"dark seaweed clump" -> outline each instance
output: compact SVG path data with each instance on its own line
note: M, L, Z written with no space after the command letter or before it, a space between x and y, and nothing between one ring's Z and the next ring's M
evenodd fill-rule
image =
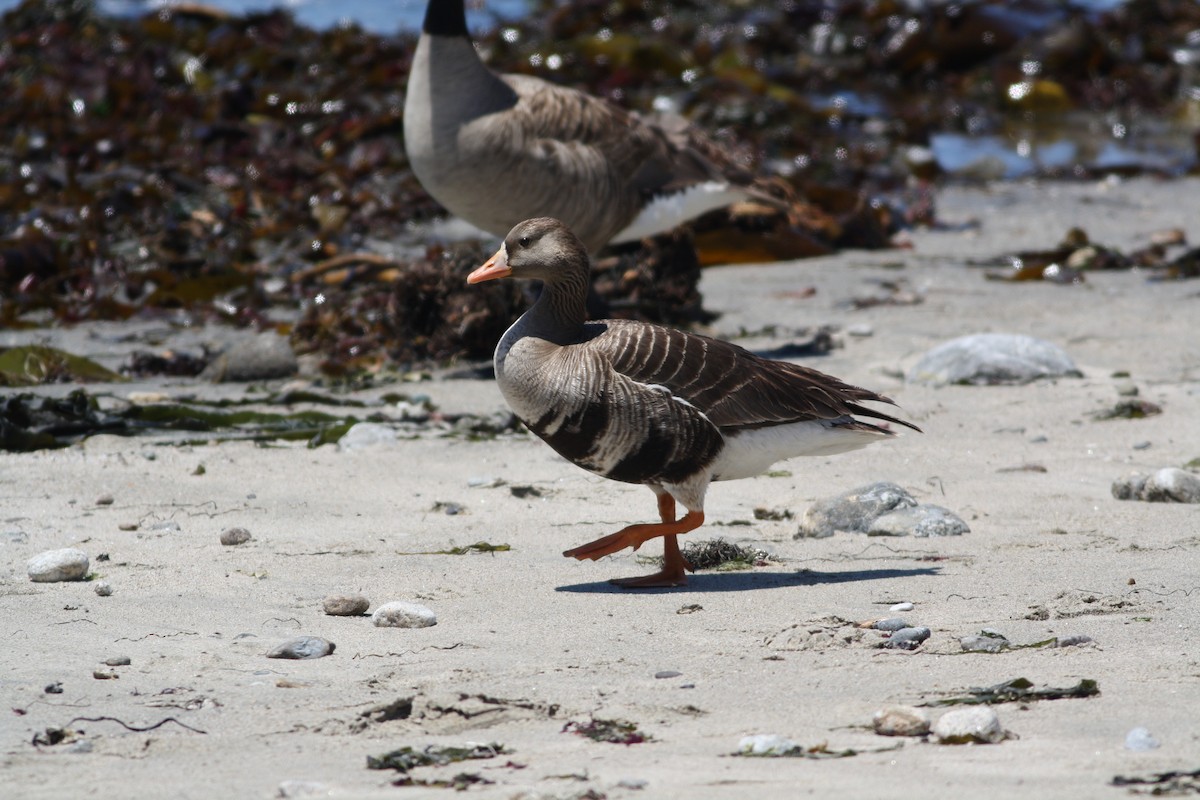
M466 247L404 247L413 225L442 214L408 169L402 138L404 89L416 35L377 36L353 26L312 32L281 11L233 17L191 5L127 20L99 16L88 0L28 0L0 20L0 327L153 316L184 324L214 320L289 333L298 351L319 353L328 372L345 373L430 359L483 358L528 299L510 286L462 287L462 276L488 253ZM1128 143L1155 121L1181 117L1200 100L1190 67L1200 6L1181 0L1133 0L1107 13L1086 12L1049 0L1026 0L1019 9L988 3L927 4L915 11L897 1L757 4L650 0L535 0L528 16L479 38L487 60L497 70L533 73L597 93L643 113L664 105L689 116L745 164L766 173L799 199L785 219L755 208L713 215L647 251L614 253L598 275L599 294L616 314L680 324L706 319L695 285L701 264L809 256L841 247L883 247L901 225L936 221L926 182L939 178L938 161L913 157L910 145L928 145L936 132L1039 138L1080 112L1104 121L1102 143ZM1172 171L1154 162L1104 162L1085 148L1069 164L1045 168L1045 173L1087 177L1110 169ZM1195 164L1193 154L1170 164Z

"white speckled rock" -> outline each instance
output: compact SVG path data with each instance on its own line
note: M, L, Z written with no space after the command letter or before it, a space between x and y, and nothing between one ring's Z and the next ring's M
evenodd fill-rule
M939 386L953 384L987 385L1006 384L1023 384L1042 378L1071 376L1078 377L1082 374L1067 353L1052 343L1025 335L998 333L986 333L964 336L944 343L927 352L909 372L906 377L907 382Z
M337 447L339 451L345 452L375 448L395 446L398 441L397 432L391 427L382 423L366 422L359 422L349 428L338 441Z
M81 580L88 574L89 560L85 553L75 548L65 548L57 550L43 552L31 558L27 563L27 569L30 580L36 582L56 582Z
M930 720L926 712L921 709L909 706L888 706L876 712L873 717L873 728L877 734L887 736L922 736L930 732Z
M795 538L827 538L838 532L867 532L876 519L895 510L919 505L916 499L900 486L889 482L880 482L870 485L858 487L831 498L826 498L813 503L804 513Z
M932 726L932 732L942 744L997 743L1008 737L1004 730L995 711L985 705L978 705L949 711L942 715Z
M783 755L797 747L796 743L780 735L774 734L757 734L743 737L738 743L738 752L746 755L765 756L778 756Z
M372 615L372 621L375 626L382 627L419 628L434 626L437 622L436 614L430 609L418 604L401 601L394 601L380 605Z
M933 537L962 535L969 532L969 526L960 518L948 509L933 504L924 504L914 507L901 508L874 519L867 531L867 536L896 536Z

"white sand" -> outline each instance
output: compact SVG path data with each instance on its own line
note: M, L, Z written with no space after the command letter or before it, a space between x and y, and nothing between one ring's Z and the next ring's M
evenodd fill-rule
M696 574L686 590L634 593L610 587L606 578L651 571L626 553L597 563L566 560L560 551L656 514L649 490L592 478L528 435L482 442L429 437L362 452L236 443L179 448L102 435L63 451L0 455L1 532L24 531L26 543L1 537L0 776L3 797L275 797L289 780L291 796L426 797L445 790L392 788L393 772L366 770L366 756L402 747L499 741L511 755L413 772L421 780L475 772L495 783L470 789L471 796L712 798L871 797L1117 797L1112 776L1198 768L1200 689L1200 507L1115 501L1109 485L1133 469L1178 466L1200 455L1200 288L1193 283L1150 283L1138 272L1095 274L1081 287L990 282L963 261L1021 247L1050 247L1074 224L1106 245L1137 247L1155 230L1178 226L1200 239L1200 180L1013 187L942 192L940 217L982 220L979 231L917 233L913 251L852 253L791 264L709 270L702 285L707 306L723 312L715 331L868 323L875 335L856 339L811 366L890 394L925 432L838 457L789 462L790 475L713 485L699 540L720 536L761 546L781 563L747 572ZM1050 687L1097 679L1100 697L995 706L1012 739L996 745L954 747L874 736L870 716L887 703L918 703L1017 677ZM889 480L966 518L972 532L953 539L792 538L797 522L755 522L755 506L802 512L813 500L877 480ZM1086 376L1019 387L906 387L898 375L925 350L954 336L983 331L1029 333L1058 343L1074 357ZM812 634L835 617L853 621L882 617L899 600L917 604L903 617L934 632L915 654L877 650L875 631L853 643ZM437 611L439 625L422 630L376 629L367 618L325 617L320 601L331 592L362 592L373 603L413 600ZM98 598L93 583L33 584L24 573L29 556L66 545L82 548L114 594ZM805 745L865 751L855 757L825 760L731 758L742 735L775 732ZM437 381L417 386L448 412L497 410L503 402L490 382ZM957 638L995 627L1018 645L1076 633L1094 637L1095 646L962 655ZM1137 421L1094 421L1088 414L1116 403L1117 370L1124 370L1164 414ZM591 717L632 721L655 741L628 746L593 742L561 730ZM853 311L842 305L880 280L905 280L926 302ZM335 641L335 654L315 661L267 660L265 651L299 633ZM362 713L404 697L416 698L412 718L363 724ZM85 745L32 746L35 732L64 727L83 730ZM496 555L406 555L482 541L513 546ZM517 499L507 487L468 488L476 475L537 487L543 496ZM1125 734L1145 725L1163 745L1149 753L1124 750ZM75 717L111 717L140 728L173 717L204 734L169 723L145 733ZM255 537L240 548L219 545L220 531L238 524ZM107 657L130 656L114 681L92 677ZM431 510L436 500L463 503L467 513L451 516ZM179 523L181 533L148 530L164 519ZM1036 604L1048 606L1050 619L1026 618ZM1031 462L1046 472L1000 470Z

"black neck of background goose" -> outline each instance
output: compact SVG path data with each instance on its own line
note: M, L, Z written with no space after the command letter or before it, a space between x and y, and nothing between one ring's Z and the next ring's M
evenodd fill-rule
M443 36L468 36L464 0L429 0L423 25L423 32L428 35Z

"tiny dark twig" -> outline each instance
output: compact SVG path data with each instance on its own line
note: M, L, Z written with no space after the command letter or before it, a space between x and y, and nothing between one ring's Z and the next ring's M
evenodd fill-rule
M206 731L190 726L173 717L168 717L152 725L142 727L136 726L132 726L117 718L108 716L103 716L99 717L76 717L66 723L65 727L69 726L76 722L82 721L87 722L97 722L108 721L115 722L131 732L147 732L158 728L169 722L172 722L188 730L205 735Z

